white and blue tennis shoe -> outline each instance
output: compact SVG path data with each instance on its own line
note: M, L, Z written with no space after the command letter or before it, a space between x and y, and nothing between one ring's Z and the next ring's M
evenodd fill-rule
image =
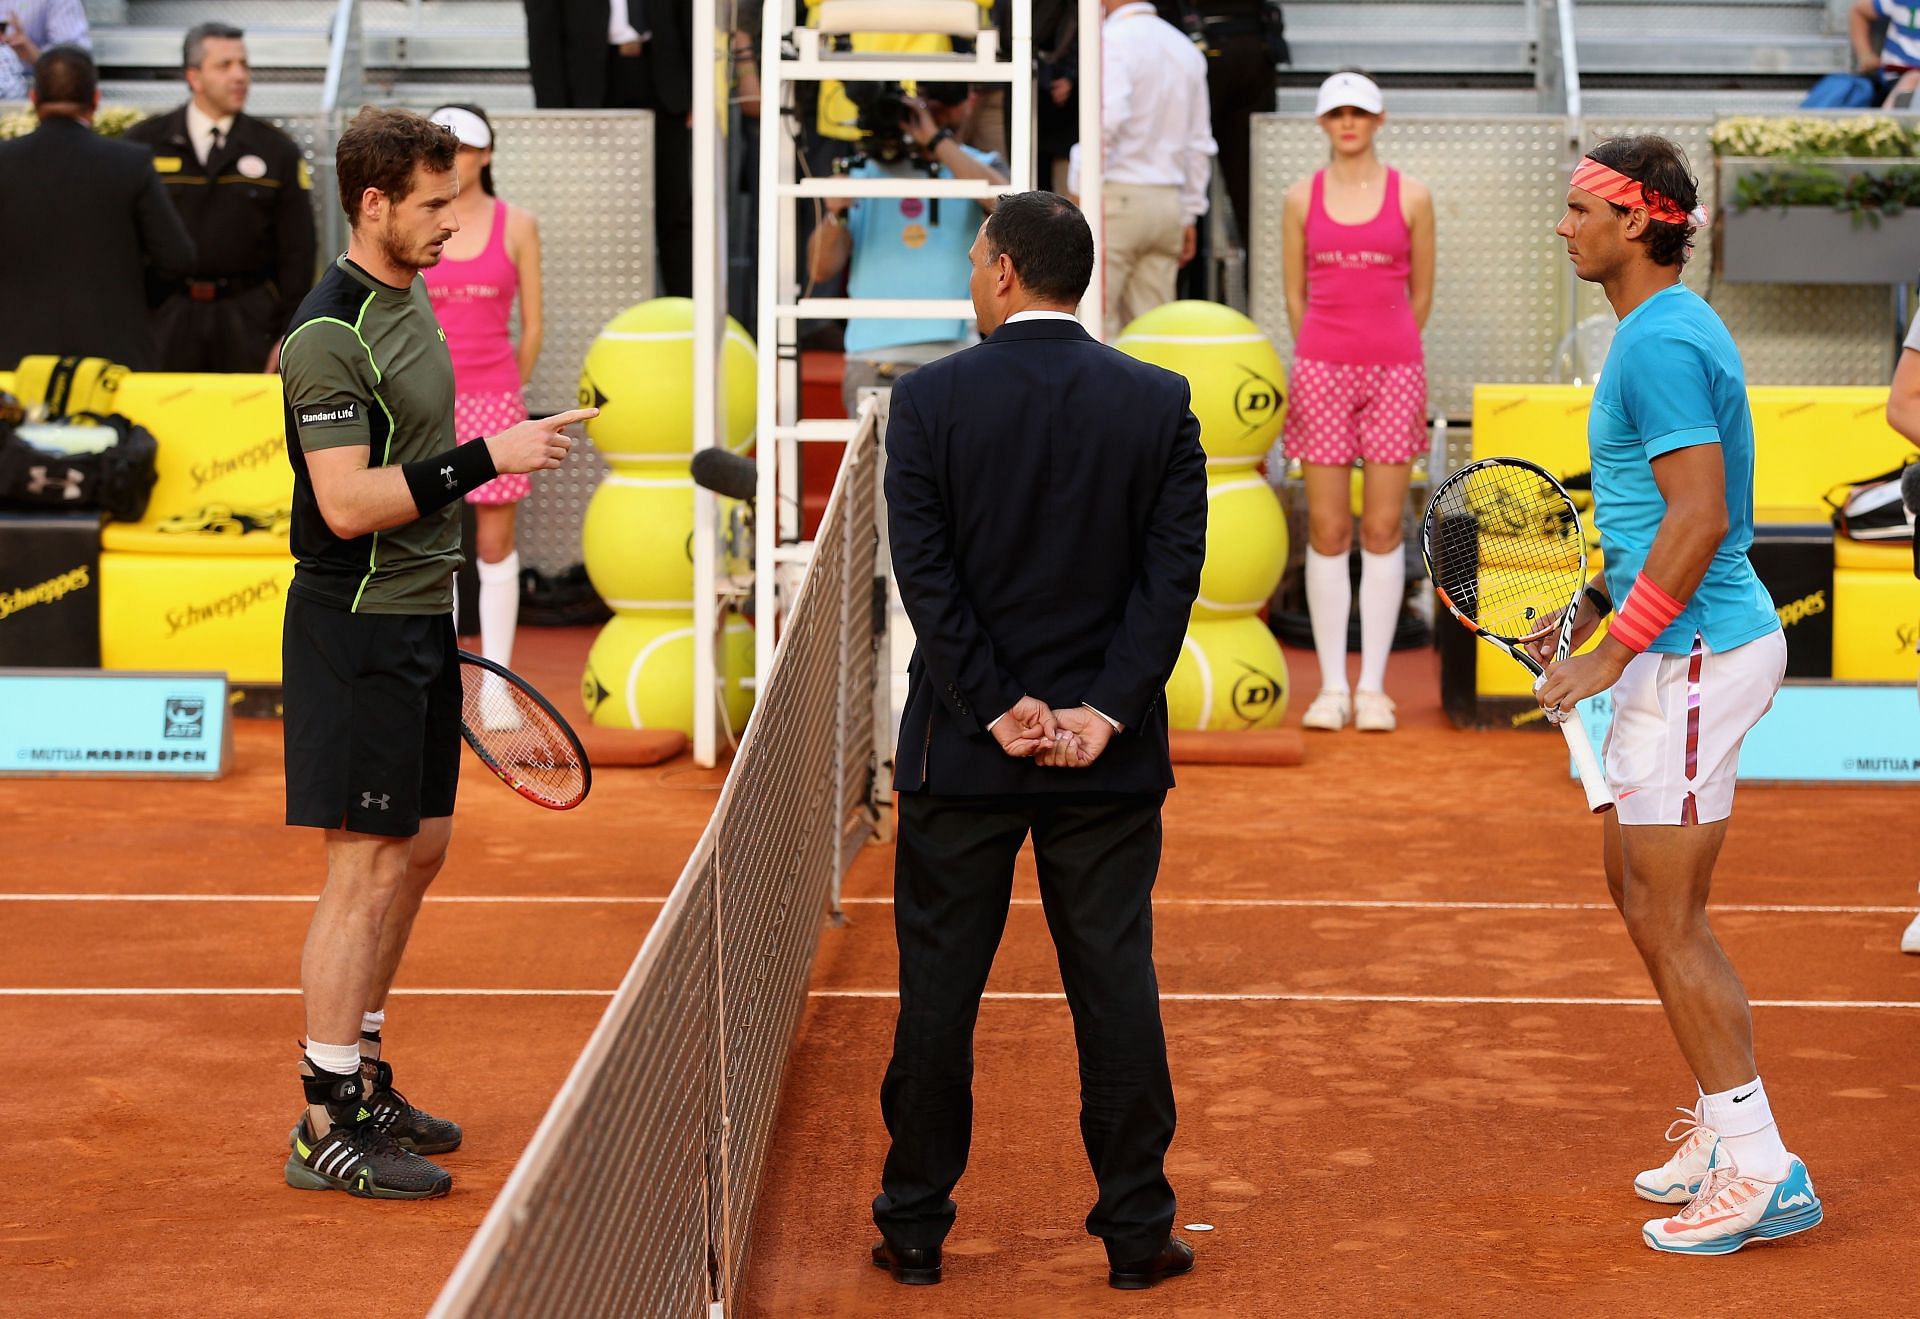
M1668 1253L1707 1255L1731 1253L1756 1240L1770 1240L1803 1232L1821 1223L1824 1210L1802 1160L1791 1156L1787 1176L1776 1183L1741 1174L1716 1140L1704 1181L1688 1205L1673 1218L1649 1220L1643 1227L1643 1239L1651 1248Z

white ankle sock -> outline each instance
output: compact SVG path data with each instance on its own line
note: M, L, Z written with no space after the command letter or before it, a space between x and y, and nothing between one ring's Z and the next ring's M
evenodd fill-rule
M1740 1173L1765 1181L1782 1181L1790 1169L1790 1156L1780 1137L1762 1081L1757 1077L1749 1083L1723 1092L1703 1095L1701 1103L1707 1126L1718 1135L1726 1153Z
M1347 554L1323 555L1309 546L1306 551L1305 585L1315 647L1321 671L1321 690L1347 691L1347 641L1352 595Z
M325 1044L309 1039L306 1044L305 1052L308 1059L321 1070L336 1075L347 1076L356 1075L360 1069L361 1057L358 1042L341 1045Z
M1392 551L1379 554L1361 550L1362 570L1358 594L1361 619L1362 657L1358 688L1364 691L1383 691L1385 673L1405 593L1405 559L1403 546L1396 546Z
M516 551L497 563L476 562L479 580L478 607L480 618L483 656L503 666L510 665L516 630L520 590L520 559Z

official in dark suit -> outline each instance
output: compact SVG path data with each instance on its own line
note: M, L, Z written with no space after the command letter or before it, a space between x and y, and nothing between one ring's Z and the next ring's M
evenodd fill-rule
M46 354L102 356L140 371L157 365L145 296L149 273L166 279L184 274L194 259L194 246L164 194L147 148L97 137L89 123L99 104L97 74L91 56L74 46L58 46L44 52L36 63L33 100L40 122L33 134L0 144L0 369L10 368L24 356Z
M885 483L894 572L917 639L896 758L899 821L894 892L902 1001L880 1102L892 1142L872 1212L883 1236L873 1260L901 1282L935 1282L971 1137L972 1038L981 995L1007 916L1016 855L1030 833L1080 1055L1082 1136L1099 1189L1086 1229L1105 1242L1114 1287L1141 1288L1192 1268L1192 1250L1170 1235L1176 1201L1162 1164L1176 1124L1152 955L1151 894L1161 853L1161 809L1172 780L1164 697L1198 588L1206 526L1206 464L1185 380L1096 343L1073 317L1090 278L1094 244L1084 216L1064 197L1033 191L1001 199L973 246L971 293L984 343L919 369L892 390Z
M162 370L187 372L257 372L274 369L278 340L315 279L316 242L310 171L298 145L273 125L243 113L251 83L243 30L221 23L202 23L186 33L182 55L192 100L173 112L144 121L128 131L127 138L150 146L165 190L195 242L200 257L187 277L168 286L153 319Z
M646 109L654 112L654 201L663 295L692 296L692 139L689 119L692 103L692 0L530 0L526 0L529 64L537 107Z

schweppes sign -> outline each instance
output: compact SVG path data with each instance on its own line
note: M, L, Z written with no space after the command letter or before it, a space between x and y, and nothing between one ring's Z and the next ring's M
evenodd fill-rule
M84 564L36 584L10 590L0 591L0 620L34 606L53 603L76 591L88 589L93 583L89 565Z
M279 599L281 587L278 580L272 575L213 599L189 604L181 608L170 610L165 614L169 640L183 631L217 620L242 615L259 603Z

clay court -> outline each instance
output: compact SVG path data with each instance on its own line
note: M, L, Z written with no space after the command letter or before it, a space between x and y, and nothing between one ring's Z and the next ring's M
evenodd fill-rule
M1285 1311L1496 1314L1544 1301L1563 1314L1622 1313L1742 1286L1801 1313L1901 1311L1911 1215L1904 1184L1919 1129L1920 961L1894 951L1913 899L1910 790L1745 787L1721 872L1715 923L1752 993L1763 1064L1790 1145L1809 1162L1829 1216L1818 1231L1717 1261L1658 1257L1641 1245L1630 1174L1662 1157L1659 1131L1688 1083L1637 959L1603 894L1596 825L1583 817L1558 738L1454 732L1438 713L1429 655L1395 664L1404 730L1390 738L1315 736L1300 768L1187 767L1169 805L1156 934L1181 1123L1169 1165L1201 1262L1194 1276L1124 1299L1104 1286L1101 1251L1079 1226L1093 1191L1076 1136L1072 1037L1030 870L1024 873L980 1024L975 1152L940 1288L903 1290L866 1264L867 1209L885 1142L875 1101L894 1011L889 848L868 848L848 877L845 927L825 930L787 1080L738 1313L755 1315L1270 1314ZM377 1272L381 1313L425 1312L598 1018L714 806L721 776L686 762L600 772L592 799L572 816L545 816L468 768L451 862L422 919L392 1007L389 1051L414 1099L466 1125L450 1199L404 1205L294 1192L280 1183L300 1032L296 954L320 875L319 842L280 827L279 725L240 721L236 773L221 783L0 782L9 850L0 1019L17 1075L0 1109L13 1171L0 1195L0 1250L17 1314L288 1314L309 1297L318 1260ZM588 634L532 632L528 670L545 686L563 684ZM1313 690L1312 656L1291 651L1294 689Z

